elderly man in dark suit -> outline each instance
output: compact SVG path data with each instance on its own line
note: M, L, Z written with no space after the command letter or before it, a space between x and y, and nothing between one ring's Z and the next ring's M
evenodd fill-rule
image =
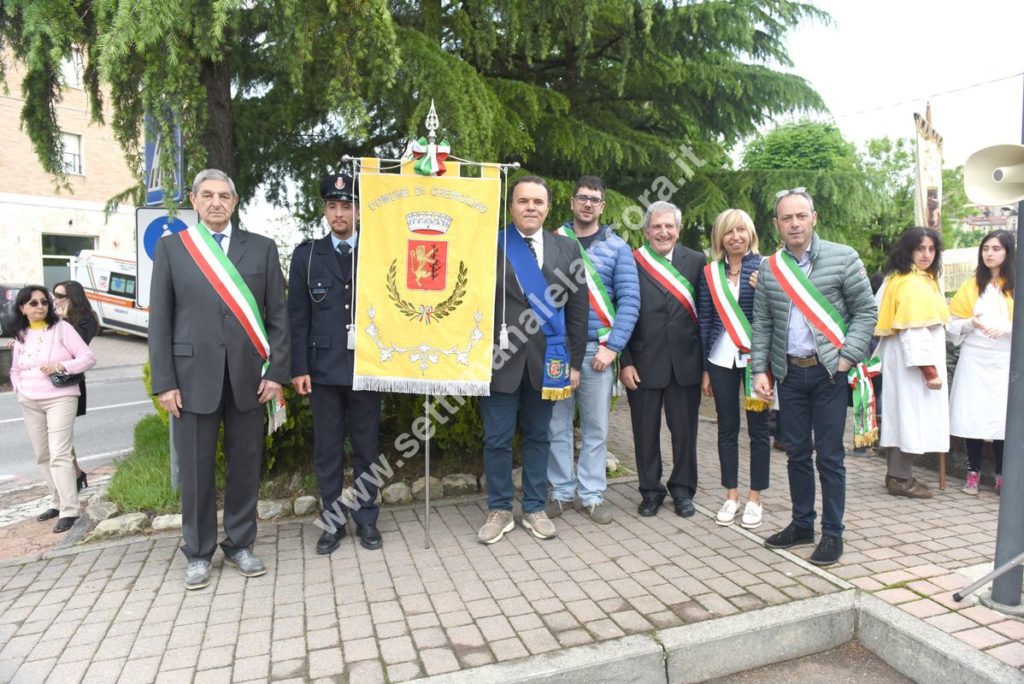
M641 301L639 318L621 360L620 379L626 388L630 407L641 502L638 509L640 516L655 516L666 495L666 487L662 484L661 415L663 406L671 435L673 467L667 483L667 492L673 499L676 515L690 517L695 511L692 499L697 485L696 443L702 374L702 355L694 296L705 261L701 253L677 244L681 220L680 210L674 204L658 201L648 206L644 224L646 244L634 252L638 266Z
M353 179L349 174L331 174L321 180L320 193L324 201L324 218L331 231L321 239L304 242L295 249L290 262L288 305L292 343L292 385L299 394L310 396L314 433L314 465L321 492L323 531L317 543L317 553L323 555L332 553L346 535L346 513L351 512L361 546L373 550L382 548L382 537L376 526L379 510L376 501L378 482L369 468L378 456L378 436L382 397L375 391L353 391L354 345L349 343L355 292L358 208ZM346 420L353 449L356 501L342 501Z
M556 536L556 528L544 512L547 499L548 429L555 400L566 398L579 383L579 374L586 347L589 308L583 266L577 245L570 239L542 230L550 205L550 191L544 179L533 175L518 178L510 192L509 210L514 223L499 233L495 317L495 345L490 396L481 398L480 405L484 426L484 460L488 499L488 517L478 534L478 541L487 545L498 541L513 528L512 443L518 416L522 423L523 498L523 525L540 540Z
M189 562L185 572L185 589L198 589L209 585L211 560L217 545L215 456L219 427L223 421L227 476L224 503L225 540L220 545L226 557L246 577L262 575L267 569L251 551L256 535L256 509L264 443L266 402L280 400L283 384L289 379L289 340L282 273L274 241L231 225L231 215L239 200L232 180L220 170L208 169L196 175L190 198L201 219L196 227L162 238L157 245L152 277L149 334L152 390L170 415L181 480L183 551Z

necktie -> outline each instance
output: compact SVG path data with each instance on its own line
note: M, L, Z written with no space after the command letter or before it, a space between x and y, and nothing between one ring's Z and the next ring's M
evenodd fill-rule
M219 247L223 250L224 248L222 243L226 236L222 233L213 233L213 237Z
M336 249L338 256L340 267L344 280L348 281L351 276L351 246L346 242L340 242Z
M536 249L534 245L534 239L531 237L523 237L524 240L535 260L539 262L537 255Z

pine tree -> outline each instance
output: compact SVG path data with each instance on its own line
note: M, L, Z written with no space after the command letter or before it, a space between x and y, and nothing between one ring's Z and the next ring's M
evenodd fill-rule
M177 123L183 130L189 174L207 165L222 168L236 179L244 202L262 183L272 203L288 204L288 181L300 184L297 215L315 218L316 177L337 167L342 154L398 156L409 137L418 136L431 98L436 99L443 131L457 157L516 162L555 181L559 219L574 178L586 172L602 175L613 189L605 216L615 220L646 191L656 197L674 194L688 177L679 161L682 148L710 167L721 166L731 145L780 113L822 108L820 98L802 78L779 70L791 66L784 44L786 34L804 20L828 20L810 4L781 0L714 0L694 3L647 0L595 0L591 2L503 0L177 0L0 0L0 39L26 67L24 122L41 162L58 181L64 181L54 103L60 99L59 62L80 45L86 54L85 84L98 119L104 97L113 105L113 128L132 165L137 168L144 112L152 113L166 136Z

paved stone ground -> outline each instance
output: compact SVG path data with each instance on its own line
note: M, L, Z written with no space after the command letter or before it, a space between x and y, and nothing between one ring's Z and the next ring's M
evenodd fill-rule
M846 579L1004 661L1024 666L1024 623L972 604L953 605L948 594L970 581L962 573L991 558L998 500L990 491L971 499L952 487L929 502L893 499L883 489L884 464L879 458L848 458L847 554L829 577L790 554L763 549L756 534L716 525L710 516L720 504L714 422L702 419L700 441L702 484L696 499L703 512L684 520L663 509L657 518L637 518L635 482L617 482L607 496L616 510L614 523L597 527L575 512L558 519L559 538L541 543L519 527L493 547L476 544L475 531L484 518L484 501L435 506L431 521L433 548L423 549L423 508L386 509L380 519L386 542L383 552L365 551L350 541L329 558L315 555L316 526L299 520L263 525L255 550L270 567L265 577L246 580L215 558L214 582L206 590L186 593L180 581L184 564L175 535L60 550L0 566L0 680L122 682L313 680L362 682L401 681L751 610L835 591ZM774 486L767 494L766 525L756 533L765 537L789 520L784 457L773 456ZM628 463L632 454L626 402L620 402L613 416L611 447Z

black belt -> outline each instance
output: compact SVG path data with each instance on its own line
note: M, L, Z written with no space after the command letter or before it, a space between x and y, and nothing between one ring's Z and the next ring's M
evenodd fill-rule
M819 360L817 356L802 357L798 356L787 355L787 360L789 365L801 368L807 368L815 366L819 364Z

